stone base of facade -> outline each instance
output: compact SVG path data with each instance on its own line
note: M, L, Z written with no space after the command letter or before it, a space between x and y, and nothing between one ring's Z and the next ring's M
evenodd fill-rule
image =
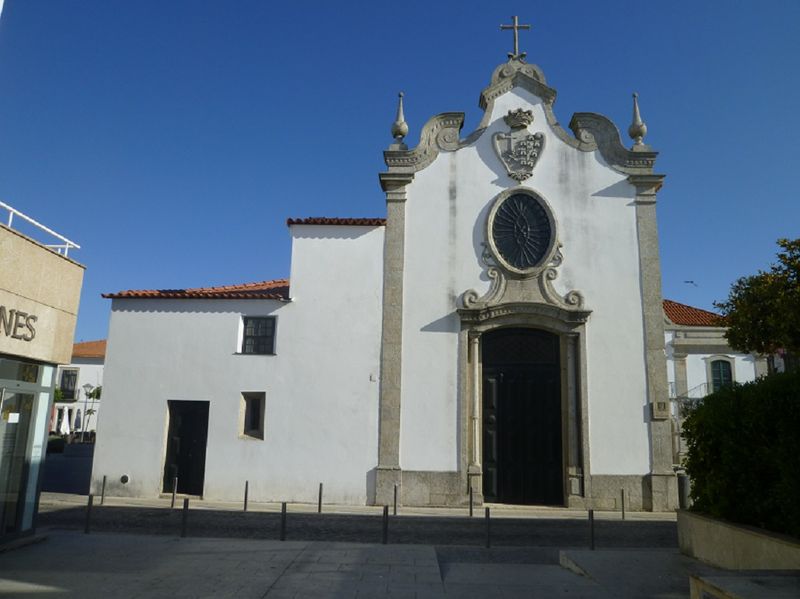
M655 512L672 511L676 510L679 506L679 494L678 490L677 475L672 474L651 474L646 477L649 483L651 502L645 509Z
M568 507L602 510L621 511L624 492L625 511L648 511L657 512L672 511L678 508L678 494L677 477L673 474L658 475L647 474L645 475L592 475L590 482L590 495L586 497L569 496Z
M473 485L473 500L475 507L483 504L481 477L462 472L412 471L402 471L398 469L377 469L375 505L392 505L394 498L394 485L398 485L398 501L400 505L420 507L465 507L469 505L469 487ZM625 510L630 511L650 511L659 512L675 510L678 506L678 494L677 477L673 474L648 474L644 475L595 475L590 477L587 496L571 494L566 497L565 507L577 509L589 509L617 511L622 509L622 496L624 491Z
M403 471L402 476L403 485L401 495L403 505L414 506L430 506L455 507L468 505L469 499L469 490L467 478L462 472L412 471Z
M402 486L402 470L399 468L385 468L379 467L376 470L375 485L375 493L373 505L392 505L394 501L395 485L398 490L398 497Z
M627 474L598 474L591 477L591 496L585 498L586 504L586 509L605 510L622 510L622 494L625 493L625 509L634 512L653 511L653 502L649 475ZM677 501L678 484L675 476L675 496ZM662 508L654 511L667 511Z

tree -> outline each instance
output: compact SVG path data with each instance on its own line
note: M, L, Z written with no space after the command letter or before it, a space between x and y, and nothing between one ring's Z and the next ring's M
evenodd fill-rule
M715 306L722 312L727 328L726 337L730 346L736 350L770 355L780 351L785 351L795 355L800 354L800 240L779 239L777 243L781 250L777 253L778 262L767 271L760 271L754 275L742 277L733 284L726 302L715 302Z

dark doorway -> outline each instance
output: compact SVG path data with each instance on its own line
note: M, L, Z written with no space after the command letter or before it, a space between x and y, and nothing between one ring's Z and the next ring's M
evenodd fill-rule
M177 492L185 494L202 496L203 492L208 426L209 405L208 401L168 401L169 415L169 424L163 486L163 492L172 492L174 476L178 478Z
M483 384L483 492L485 501L516 504L563 505L562 429L559 354L559 339L557 335L535 329L510 328L486 332L482 338Z

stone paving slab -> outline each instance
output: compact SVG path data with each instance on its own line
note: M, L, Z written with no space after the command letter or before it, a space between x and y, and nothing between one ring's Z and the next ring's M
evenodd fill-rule
M689 573L714 571L672 551L584 551L574 548L560 553L550 547L496 547L491 549L457 546L401 545L207 538L182 538L153 535L90 534L68 531L51 531L45 541L0 554L0 597L160 598L209 597L219 598L394 597L432 598L437 597L571 597L656 597L663 599L688 596ZM560 566L558 562L569 559L571 571Z
M693 574L718 574L722 571L681 554L676 550L671 549L642 551L634 550L611 550L595 551L580 549L560 551L560 562L562 566L589 579L594 581L604 589L613 589L618 597L658 597L662 599L685 598L689 596L689 576Z
M730 576L711 576L705 577L693 576L691 582L693 596L726 599L797 599L800 595L800 575L785 575L739 576L734 575Z

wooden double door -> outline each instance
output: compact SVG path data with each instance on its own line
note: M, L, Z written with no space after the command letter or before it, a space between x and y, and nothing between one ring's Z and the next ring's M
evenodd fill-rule
M497 330L483 334L482 341L483 382L483 493L485 501L511 504L564 505L564 472L562 458L562 423L559 336L541 330L514 328Z

